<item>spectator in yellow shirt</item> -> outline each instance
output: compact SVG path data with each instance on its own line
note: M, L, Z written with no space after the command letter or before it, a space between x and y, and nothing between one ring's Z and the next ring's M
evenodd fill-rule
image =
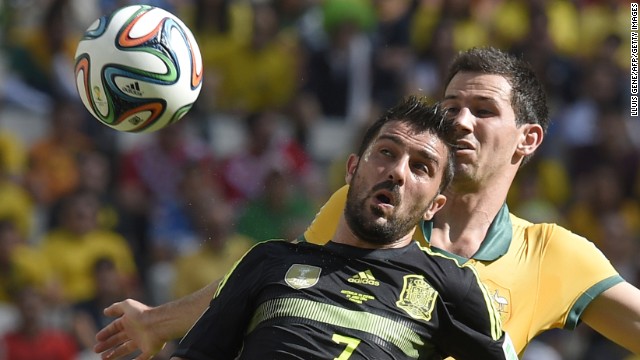
M53 274L62 283L64 299L70 303L74 303L92 298L95 294L95 285L92 273L92 265L100 258L105 257L113 260L119 272L127 278L130 286L134 285L137 273L131 249L126 239L118 233L110 230L103 229L98 226L98 213L100 205L98 200L94 193L83 191L69 195L61 207L59 226L48 231L42 240L41 245L45 255L53 267Z

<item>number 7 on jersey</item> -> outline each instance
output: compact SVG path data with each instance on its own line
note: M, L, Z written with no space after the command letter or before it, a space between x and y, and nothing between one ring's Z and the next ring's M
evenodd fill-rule
M361 340L341 335L335 333L332 337L333 341L339 344L346 344L345 350L337 357L332 360L347 360L352 354L361 341Z

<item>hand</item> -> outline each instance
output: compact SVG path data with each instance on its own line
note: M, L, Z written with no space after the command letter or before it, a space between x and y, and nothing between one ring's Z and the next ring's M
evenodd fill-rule
M137 351L141 352L134 360L148 360L164 348L166 341L155 330L154 324L150 318L149 311L154 309L133 299L128 299L121 302L115 303L105 309L104 315L118 318L99 331L96 335L97 344L93 347L95 352L101 354L101 358L105 360L113 360L122 358L123 356L130 355Z

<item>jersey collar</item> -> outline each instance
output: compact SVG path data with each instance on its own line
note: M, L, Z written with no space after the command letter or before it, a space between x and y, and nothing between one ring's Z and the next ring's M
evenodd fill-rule
M492 261L496 260L506 253L510 245L512 239L513 231L508 207L505 203L501 208L492 222L486 236L481 244L479 249L471 258L479 261ZM429 240L433 229L433 223L430 221L423 221L421 225L426 243L429 244ZM465 262L469 259L448 252L438 248L430 246L433 251L439 252Z

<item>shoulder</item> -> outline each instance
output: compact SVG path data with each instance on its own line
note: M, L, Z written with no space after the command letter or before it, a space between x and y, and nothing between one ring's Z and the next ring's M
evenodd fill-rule
M275 259L280 261L283 257L297 252L297 249L304 247L307 243L296 243L280 239L274 239L257 243L250 248L242 259L249 260L253 260L261 262Z
M469 273L473 270L468 266L464 265L464 262L452 254L443 253L435 251L428 247L419 246L419 247L426 257L429 262L432 262L442 269L445 274L449 274L451 272L458 274Z
M510 215L510 219L512 223L513 231L514 236L518 237L519 236L530 240L534 240L544 246L552 245L557 242L560 241L567 243L590 243L589 240L571 231L556 223L534 223L511 214Z
M305 243L294 243L284 240L268 240L254 245L243 255L235 265L231 272L240 276L245 276L242 274L251 274L252 278L268 279L281 278L293 264L308 264L322 262L323 257L317 255L323 253L323 246ZM309 261L312 258L316 260Z
M553 223L533 223L519 218L511 214L511 220L513 224L514 241L519 241L538 253L542 261L553 262L570 259L575 264L579 264L583 263L588 264L595 262L601 263L605 265L609 263L600 249L590 240L560 225Z
M468 264L462 263L458 258L434 251L427 247L419 246L424 258L424 265L420 266L427 271L430 281L434 283L433 285L438 287L438 292L446 297L465 298L469 293L471 288L475 288L479 286L480 282L478 275L474 267Z
M272 239L270 240L262 241L255 244L249 249L249 253L265 253L277 251L286 251L293 248L299 244L288 241L281 239Z
M482 282L475 268L470 262L462 263L459 259L435 252L426 248L422 248L425 253L435 264L439 276L433 284L447 312L455 322L462 324L466 328L481 332L495 340L499 339L502 334L500 316L494 308L490 295L486 287Z

